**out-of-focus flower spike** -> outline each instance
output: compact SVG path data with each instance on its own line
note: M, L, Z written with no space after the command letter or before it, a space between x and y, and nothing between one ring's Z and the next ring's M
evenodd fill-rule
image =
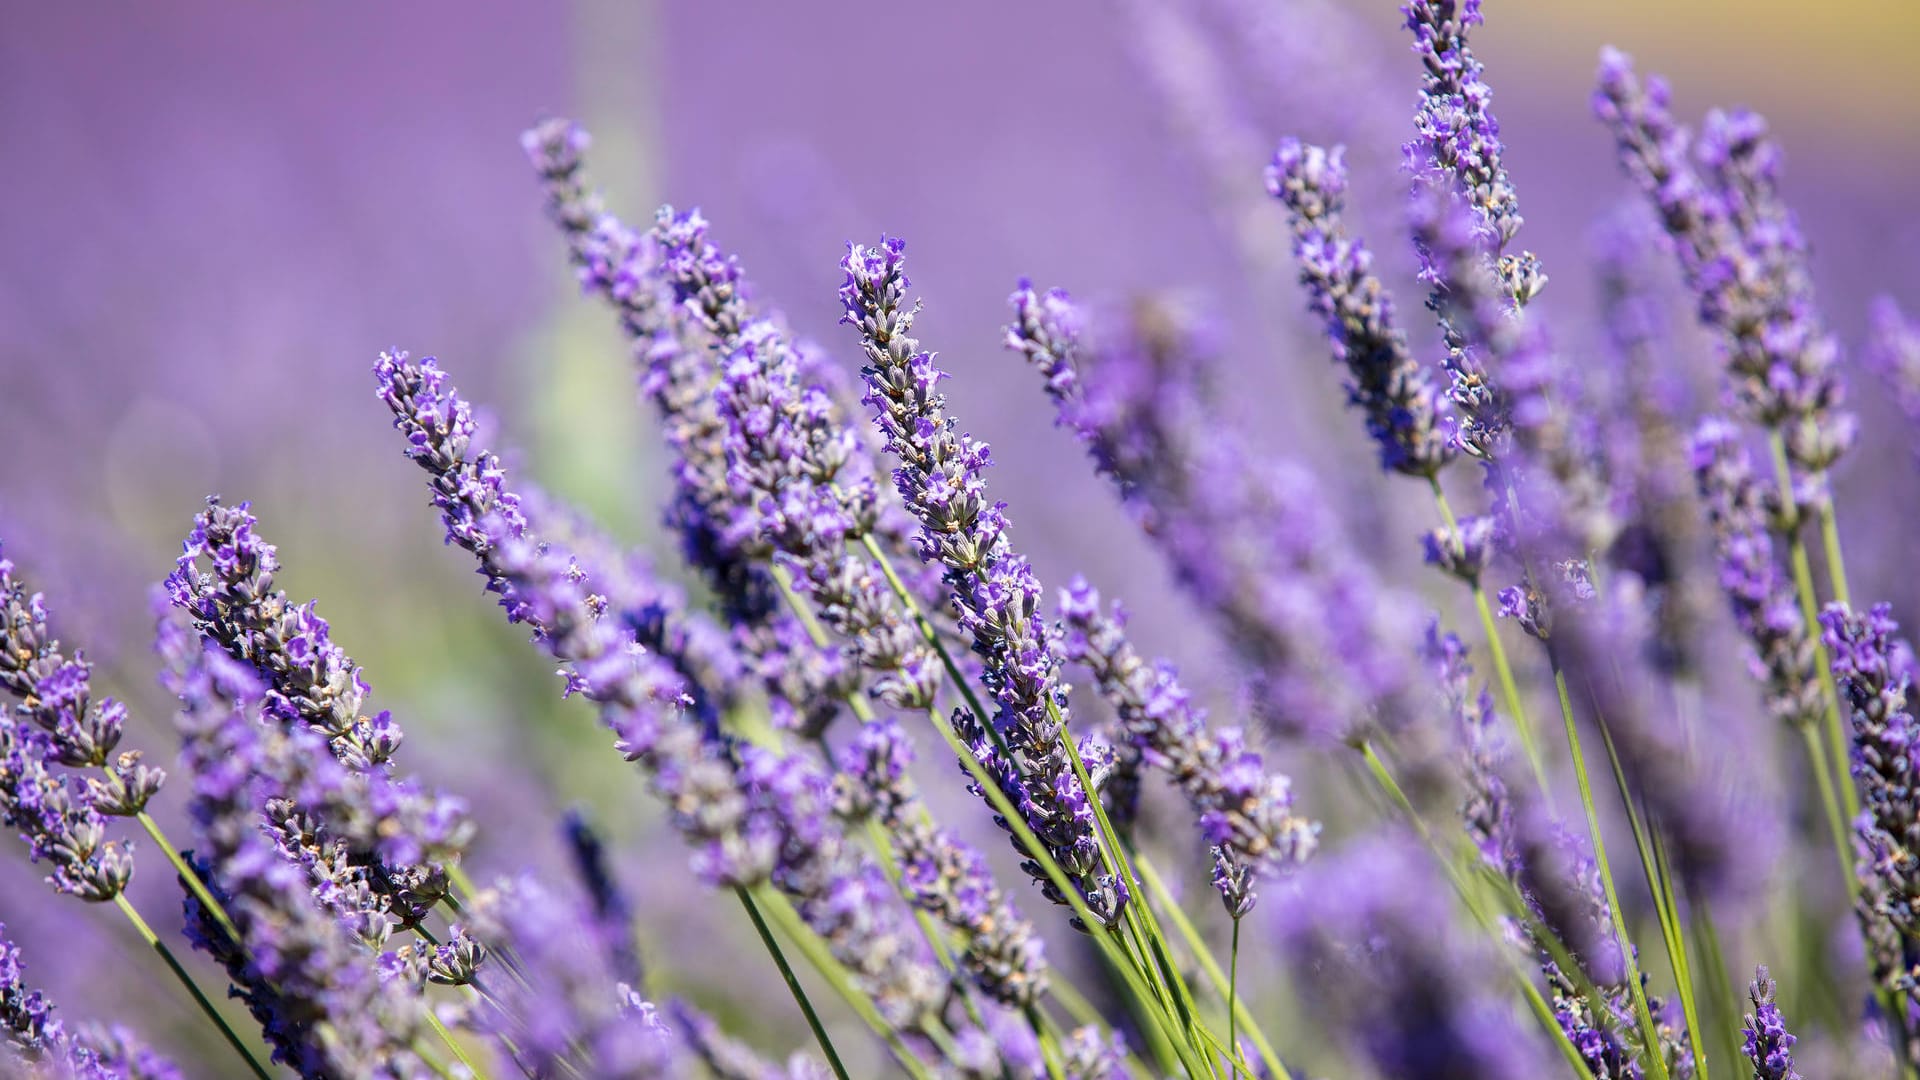
M1025 286L1012 296L1015 318L1006 335L1009 347L1031 358L1046 375L1062 423L1076 430L1100 471L1114 482L1129 510L1168 560L1179 582L1219 624L1253 682L1255 706L1281 733L1344 741L1373 726L1398 732L1425 709L1412 698L1410 664L1417 628L1410 601L1383 585L1355 554L1311 472L1292 463L1260 459L1211 416L1195 386L1211 359L1204 328L1188 312L1148 305L1123 327L1093 327L1061 292L1041 297Z
M1916 456L1920 458L1920 326L1907 317L1892 296L1881 296L1873 302L1870 317L1870 335L1863 359L1867 367L1882 381L1913 429L1908 435Z
M634 914L626 894L614 878L601 840L580 811L572 810L565 816L564 829L575 872L585 887L591 903L590 924L607 958L609 968L619 980L636 988L643 982L643 972L634 935Z

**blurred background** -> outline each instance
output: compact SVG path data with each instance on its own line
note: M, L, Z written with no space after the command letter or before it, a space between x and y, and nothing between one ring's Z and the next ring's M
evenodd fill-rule
M845 242L904 235L927 309L919 327L951 371L954 411L996 450L998 490L1049 585L1079 571L1130 603L1143 644L1175 657L1229 710L1233 689L1212 641L1069 438L1054 429L1036 378L999 345L1006 295L1020 275L1104 301L1171 289L1217 318L1233 382L1226 409L1266 448L1313 465L1398 580L1431 589L1388 481L1378 478L1285 262L1285 218L1263 195L1260 173L1279 135L1349 143L1356 208L1410 325L1421 322L1400 222L1400 156L1419 79L1392 3L1277 0L950 5L699 3L30 4L14 0L0 29L0 126L6 144L0 239L0 539L28 579L47 591L57 627L138 710L127 740L171 764L174 744L152 677L148 599L206 494L251 500L284 563L283 586L319 606L411 736L405 762L477 804L481 874L556 864L557 812L578 804L610 834L638 898L657 979L711 1003L746 1000L727 974L759 961L736 919L638 866L680 858L584 709L561 709L548 665L500 623L463 559L445 551L417 469L404 460L367 372L384 347L435 355L493 415L511 462L672 565L673 544L656 525L665 474L612 319L578 296L516 137L543 115L574 115L596 136L592 164L616 212L643 221L658 202L701 206L772 305L845 356L835 292ZM1534 250L1555 280L1542 304L1569 348L1593 342L1589 228L1627 194L1608 139L1586 104L1598 47L1612 42L1672 79L1681 116L1738 103L1766 112L1789 153L1788 193L1811 236L1827 319L1854 345L1875 292L1919 303L1920 7L1884 0L1823 4L1623 1L1606 5L1492 3L1475 48L1487 66ZM200 1028L112 915L54 896L13 850L0 865L0 917L23 944L30 970L74 1018L139 1015L155 1041L194 1061ZM1865 399L1868 447L1842 476L1842 501L1868 514L1918 496L1895 418ZM1915 587L1895 530L1851 541L1856 591L1914 609ZM166 933L179 924L170 882L149 863L135 889ZM790 1006L776 998L750 1031L775 1050L800 1045Z

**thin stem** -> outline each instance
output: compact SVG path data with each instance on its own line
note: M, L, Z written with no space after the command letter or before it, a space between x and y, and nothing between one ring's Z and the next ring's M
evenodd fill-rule
M1477 577L1469 582L1479 620L1488 643L1487 648L1508 714L1512 717L1523 750L1542 796L1546 797L1550 790L1542 752L1524 704L1490 604L1483 586ZM1435 475L1429 478L1434 501L1451 538L1456 544L1463 542L1457 520L1438 479Z
M1237 1008L1238 1004L1237 989L1238 954L1241 924L1241 918L1237 916L1232 919L1232 932L1230 950L1230 964L1228 1006L1229 1028L1228 1041L1236 1060L1241 1056L1237 1035Z
M1786 522L1784 528L1789 547L1789 557L1804 625L1814 647L1816 672L1825 705L1824 727L1833 774L1849 821L1857 817L1860 808L1857 791L1850 772L1850 743L1845 728L1844 714L1818 619L1818 597L1798 517ZM1789 508L1797 506L1793 491L1792 475L1783 435L1776 430L1769 433L1769 443L1781 504Z
M122 892L115 895L115 902L146 944L158 954L175 977L187 990L200 1009L214 1024L226 1041L245 1062L249 1069L258 1080L268 1080L268 1074L238 1037L225 1019L207 998L165 943L162 942Z
M1195 926L1172 896L1150 858L1142 853L1136 860L1144 884L1167 909L1169 918L1186 942L1217 992L1230 1000L1230 1017L1244 1023L1262 1059L1274 1080L1291 1080L1290 1073L1244 1004L1237 999L1234 980L1222 971ZM1235 956L1237 961L1238 920L1235 925Z
M1822 504L1817 516L1827 565L1830 587L1835 599L1843 605L1851 606L1849 589L1835 513L1831 503Z
M807 994L795 975L750 894L745 888L735 887L735 892L777 967L790 992L799 1006L814 1036L838 1080L851 1080L832 1042L813 1007Z
M478 1067L441 1021L428 1002L424 1012L429 1025L466 1069L474 1080L485 1080L487 1073Z
M1668 1072L1659 1050L1659 1038L1646 998L1633 946L1625 927L1625 918L1606 853L1601 829L1564 675L1552 646L1548 650L1568 745L1603 891L1609 906L1610 921L1621 953L1627 981L1640 1027L1647 1060L1660 1080L1668 1080Z
M224 908L188 864L177 848L172 844L151 816L143 810L136 815L136 819L162 851L180 879L192 893L196 899L234 943L240 943L239 933Z

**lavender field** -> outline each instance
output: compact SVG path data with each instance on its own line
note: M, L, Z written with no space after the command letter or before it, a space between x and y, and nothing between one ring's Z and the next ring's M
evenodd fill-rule
M948 6L638 3L238 6L203 1L143 8L16 4L0 37L0 121L11 138L0 237L0 1029L0 1077L945 1078L1920 1080L1920 577L1913 572L1920 455L1920 13L1889 4L1484 5L1478 0L1121 0Z

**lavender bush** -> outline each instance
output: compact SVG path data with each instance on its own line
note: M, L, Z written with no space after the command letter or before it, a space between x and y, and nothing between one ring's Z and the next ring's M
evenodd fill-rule
M427 486L418 532L440 536L553 681L504 703L526 747L556 740L649 806L644 838L584 810L534 811L519 844L489 844L487 823L512 796L404 736L247 501L180 505L181 555L151 593L156 694L116 699L31 569L56 555L14 542L0 566L0 817L75 926L135 934L179 1009L71 1023L27 973L60 962L56 934L0 934L0 1070L31 1077L1026 1078L1786 1078L1920 1076L1920 716L1910 698L1917 663L1888 598L1853 595L1844 551L1886 549L1842 482L1876 438L1920 448L1914 430L1877 433L1848 407L1849 365L1765 120L1747 110L1708 111L1697 138L1675 115L1671 89L1612 48L1599 57L1589 138L1617 155L1623 203L1601 218L1592 254L1557 252L1521 216L1526 175L1509 166L1475 0L1411 0L1400 8L1413 59L1327 101L1270 107L1377 142L1387 85L1413 104L1402 147L1319 145L1312 130L1251 150L1255 97L1299 91L1231 88L1209 42L1224 33L1280 50L1275 16L1239 1L1130 8L1152 76L1204 161L1263 305L1303 315L1307 334L1264 347L1328 430L1283 452L1237 416L1222 322L1196 294L1084 299L1019 278L998 336L1018 361L934 353L941 294L913 292L906 239L885 234L806 254L841 279L838 296L764 293L734 250L754 223L671 207L624 219L596 186L587 131L556 117L526 131L527 206L618 341L659 440L658 515L641 543L540 483L454 378L464 365L394 349L367 358L391 467ZM1131 608L1156 578L1071 567L1047 589L1022 473L1093 476L1178 595ZM994 455L962 386L1022 378L1087 460ZM1861 355L1908 422L1920 416L1920 330L1883 298ZM719 943L671 939L654 921L685 895L755 949L752 970ZM1586 257L1601 287L1590 318L1548 276ZM135 1032L168 1014L198 1058L184 1071ZM1352 36L1339 5L1301 3L1290 35ZM802 312L838 302L838 336L810 341ZM7 891L0 913L14 927L41 899ZM488 686L477 650L449 678ZM1209 658L1196 666L1155 654L1170 640ZM590 714L613 751L578 749Z

